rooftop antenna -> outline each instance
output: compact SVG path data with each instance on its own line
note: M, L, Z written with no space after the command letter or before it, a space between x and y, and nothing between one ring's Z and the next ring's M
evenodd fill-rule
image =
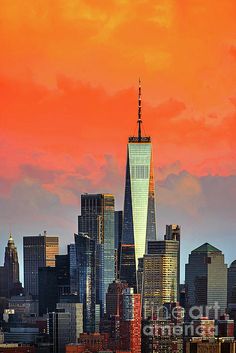
M137 120L138 126L138 141L141 142L142 136L141 129L142 119L141 102L141 81L139 77L139 87L138 104L138 122Z

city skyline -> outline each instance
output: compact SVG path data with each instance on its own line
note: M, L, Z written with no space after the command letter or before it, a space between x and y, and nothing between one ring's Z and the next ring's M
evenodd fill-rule
M1 23L0 36L2 52L0 60L0 83L2 95L0 109L0 205L1 245L5 246L11 230L21 256L21 237L26 234L36 234L46 229L50 233L61 235L63 252L77 230L76 218L80 205L78 200L81 193L108 192L115 194L118 209L123 208L127 136L132 135L136 125L137 79L142 78L144 127L152 138L154 154L154 168L158 190L158 217L160 238L164 233L166 224L176 223L182 226L182 272L191 249L207 241L220 248L223 236L229 240L221 245L228 264L234 260L233 247L229 245L234 241L236 225L235 215L236 181L234 132L236 127L235 93L236 57L235 36L236 32L234 15L236 4L232 1L213 3L209 1L188 2L164 1L161 6L149 1L132 2L113 0L109 5L103 2L98 4L73 1L69 4L64 0L42 6L39 0L21 6L20 2L3 0L1 4ZM136 30L131 29L138 23Z

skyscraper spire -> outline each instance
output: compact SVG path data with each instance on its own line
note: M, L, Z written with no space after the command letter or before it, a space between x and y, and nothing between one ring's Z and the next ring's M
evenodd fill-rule
M139 77L139 87L138 104L138 122L137 120L138 124L138 141L141 142L142 136L141 129L142 119L141 102L141 81Z

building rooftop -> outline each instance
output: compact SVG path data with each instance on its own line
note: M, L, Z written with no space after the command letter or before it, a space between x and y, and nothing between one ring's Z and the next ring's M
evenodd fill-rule
M196 252L207 253L216 252L221 253L221 250L220 250L208 243L206 243L202 245L194 250L193 249L194 254Z

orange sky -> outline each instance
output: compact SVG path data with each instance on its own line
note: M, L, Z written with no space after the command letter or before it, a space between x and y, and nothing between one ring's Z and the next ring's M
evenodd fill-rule
M228 234L236 227L233 212L236 193L236 137L236 2L232 0L218 1L210 0L70 0L1 0L0 7L0 220L7 230L10 223L15 222L14 232L37 232L34 222L52 227L57 221L63 231L72 233L70 216L72 208L78 214L78 199L81 192L114 192L118 199L118 206L122 206L127 136L135 132L137 115L137 90L139 75L142 79L144 128L153 138L155 170L160 188L158 194L163 222L197 220L197 226L202 225L203 235L208 219L203 217L208 211L216 230L222 226L218 221L224 209ZM49 209L56 209L57 218L50 212L51 223L46 223ZM26 206L25 214L17 202L22 198ZM191 225L189 221L189 231L197 233ZM30 218L27 225L28 212L32 211ZM204 194L209 190L208 201Z

